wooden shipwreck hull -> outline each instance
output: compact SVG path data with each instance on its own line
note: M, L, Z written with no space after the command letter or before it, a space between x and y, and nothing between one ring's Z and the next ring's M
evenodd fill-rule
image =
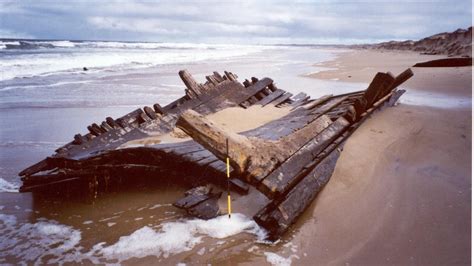
M224 72L224 76L216 72L206 77L207 81L203 84L197 83L187 71L178 72L186 87L184 96L163 107L158 104L134 111L118 119L108 117L102 122L88 126L89 133L83 135L77 134L71 142L56 150L55 154L19 172L23 182L19 191L41 193L81 191L88 200L93 200L99 194L131 177L144 176L155 178L162 176L180 176L195 185L210 183L224 187L227 183L225 159L229 156L232 169L231 188L244 195L252 185L269 199L269 203L254 215L256 222L268 230L270 239L275 239L285 232L289 227L309 205L329 179L346 140L372 112L386 104L393 105L404 91L396 88L414 74L408 69L396 77L389 73L377 73L367 89L347 94L310 99L304 92L295 96L276 87L271 78L258 79L253 77L240 83L232 72ZM238 134L215 124L204 116L231 107L247 108L253 105L273 105L277 107L292 106L289 114L257 128ZM169 133L178 127L190 136L192 140L175 143L156 144L138 147L118 148L123 144L130 141ZM210 208L209 200L216 200L221 193L209 193L188 196L189 199L179 201L176 206L194 210ZM229 150L225 149L228 141Z

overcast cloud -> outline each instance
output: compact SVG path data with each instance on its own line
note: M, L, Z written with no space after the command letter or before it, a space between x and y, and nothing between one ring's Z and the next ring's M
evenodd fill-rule
M237 43L361 43L391 40L417 39L440 32L453 31L459 28L466 28L472 25L472 13L471 0L417 1L400 0L396 1L359 1L355 0L343 1L246 1L238 3L234 1L143 1L136 0L98 1L75 0L71 1L7 1L0 2L0 37L51 39L147 41L174 42Z

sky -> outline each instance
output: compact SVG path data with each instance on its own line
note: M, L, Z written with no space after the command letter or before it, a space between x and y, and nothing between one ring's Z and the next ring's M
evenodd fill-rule
M312 1L162 1L127 0L98 1L78 0L65 1L55 0L14 1L0 0L0 38L24 38L47 39L138 41L260 44L290 43L307 44L339 44L368 43L392 40L415 40L441 32L451 31L472 26L472 0L445 0L431 1L385 0L363 1L354 0Z

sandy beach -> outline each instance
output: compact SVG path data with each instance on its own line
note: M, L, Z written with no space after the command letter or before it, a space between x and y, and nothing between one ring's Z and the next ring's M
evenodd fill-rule
M295 227L291 242L297 246L300 259L293 262L303 265L316 264L353 265L466 265L470 264L471 208L471 126L472 120L470 108L436 108L402 104L376 113L350 138L345 147L331 180ZM398 73L417 62L430 60L438 56L424 56L409 52L382 52L358 50L341 54L336 60L322 64L335 69L311 75L315 78L335 79L369 82L376 70ZM413 68L415 75L401 88L472 98L471 81L471 67L455 68Z

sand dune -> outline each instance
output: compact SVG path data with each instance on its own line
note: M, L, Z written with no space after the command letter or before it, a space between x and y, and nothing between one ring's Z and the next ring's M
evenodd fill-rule
M467 29L458 29L452 32L446 32L437 34L415 41L410 40L404 41L395 41L383 42L378 44L358 45L353 47L389 50L406 50L415 51L423 54L442 55L455 56L472 57L472 26Z

